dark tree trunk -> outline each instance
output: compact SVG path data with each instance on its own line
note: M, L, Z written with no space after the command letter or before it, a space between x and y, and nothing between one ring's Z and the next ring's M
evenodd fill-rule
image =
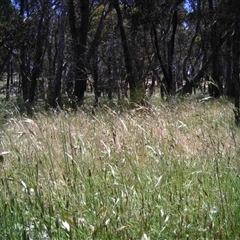
M78 103L82 104L84 99L84 94L86 90L87 75L86 54L87 40L89 23L90 9L89 0L81 0L80 3L81 21L79 31L78 31L75 13L75 8L73 0L69 0L68 3L69 12L68 13L71 32L73 43L73 49L75 56L75 66L74 73L75 77L74 94Z
M44 14L43 12L39 21L38 28L37 37L37 41L36 48L34 65L32 70L31 79L31 84L29 92L29 104L32 105L34 101L37 84L37 78L39 77L41 69L42 61L43 43L43 37L42 33L43 27L43 20L44 16L42 15Z
M81 18L81 24L79 32L79 36L78 53L78 58L76 62L75 81L74 95L76 96L77 100L79 103L83 103L84 97L84 92L86 91L87 73L87 67L85 62L86 58L87 37L88 33L89 19L90 10L89 9L89 0L81 0L80 2Z
M30 71L28 67L27 60L27 45L24 40L20 45L20 66L21 80L21 84L23 97L23 101L26 102L28 101L29 95L29 89L30 81L29 77ZM20 14L22 18L23 19L24 19L25 9L25 0L21 0L20 3Z
M10 98L10 86L11 72L11 59L9 63L8 61L7 68L7 77L6 92L6 100L7 102Z
M110 3L107 10L104 8L99 21L93 40L90 47L86 58L86 62L90 62L91 58L93 62L93 81L94 81L93 85L94 89L95 101L94 105L97 106L99 101L99 96L100 98L101 92L99 86L98 66L98 47L100 43L101 39L103 24L105 19L108 14L112 9L112 7Z
M215 21L212 25L211 30L211 34L210 38L212 49L213 56L212 59L212 76L211 76L213 83L210 83L209 88L209 92L210 96L214 96L216 98L220 97L220 96L222 89L222 88L219 77L219 50L218 46L217 27L217 21ZM215 16L215 13L213 5L213 0L209 0L209 9L212 16Z
M177 26L177 11L174 11L172 18L172 32L170 40L168 41L167 48L167 54L162 58L160 51L156 27L153 24L152 29L154 36L154 41L157 54L157 57L164 76L163 81L164 86L166 91L168 95L172 95L175 91L176 85L173 78L173 60L174 52L175 38Z
M123 20L121 11L118 0L113 0L113 5L116 11L118 20L118 24L121 36L125 64L126 72L127 78L126 76L126 81L129 85L130 91L130 98L131 102L140 102L142 101L144 96L143 92L143 88L139 85L141 84L137 84L136 81L133 70L132 61L129 50L128 42L127 39L123 23Z
M54 81L55 65L55 61L53 61L52 52L51 40L49 39L47 45L47 52L48 66L49 64L47 74L48 74L47 81L48 86L47 93L47 100L49 105L53 107L54 107L55 98L54 93ZM50 38L52 37L48 37Z
M234 83L232 77L232 54L231 47L232 49L231 40L230 36L228 36L227 41L227 55L225 60L226 62L226 81L225 79L226 85L226 95L229 97L234 97Z
M235 13L234 33L233 38L233 49L232 47L233 55L233 78L235 90L235 99L234 103L235 109L234 108L235 114L235 119L236 125L240 126L240 108L239 104L240 92L239 74L240 74L239 68L240 60L240 32L239 34L240 28L240 22L239 24L240 19L238 13Z
M112 11L112 7L111 4L109 4L108 9L105 9L106 6L105 6L100 18L95 34L90 46L89 49L88 54L87 52L86 62L90 62L90 61L93 56L94 58L97 51L97 49L101 41L102 34L102 30L104 21L109 13Z
M99 88L99 83L98 66L98 61L97 50L96 48L96 53L93 57L93 76L94 84L93 82L94 91L95 101L94 106L97 106L99 102L99 98L101 94L101 92Z
M160 50L158 40L157 31L155 26L153 24L152 29L154 37L154 43L155 45L157 58L158 60L163 73L163 79L161 83L161 92L162 98L164 94L162 93L166 92L162 89L165 89L167 94L169 94L169 92L167 88L166 90L167 83L170 82L166 66L165 65L163 62L162 55L161 57Z
M12 49L7 49L8 52L7 52L6 56L3 61L0 65L0 77L3 73L4 67L6 66L11 57L12 53Z
M190 93L191 95L194 83L191 83L187 75L187 64L189 60L192 53L192 50L194 46L194 43L198 33L199 27L200 22L198 21L195 31L195 33L192 39L191 40L189 48L187 54L184 59L183 62L182 68L183 76L184 81L185 79L186 85L185 83L185 88L182 88L183 91L182 92L183 94Z

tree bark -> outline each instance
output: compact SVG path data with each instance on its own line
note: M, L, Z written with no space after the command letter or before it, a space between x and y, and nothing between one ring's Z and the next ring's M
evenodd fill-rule
M86 61L88 64L91 60L92 58L93 76L93 81L94 81L93 85L94 89L95 101L94 106L97 106L98 104L98 100L101 94L101 92L99 88L98 66L98 47L101 41L103 24L109 12L110 13L112 10L112 6L110 3L108 6L108 9L105 9L106 5L104 8L99 21L93 40L89 48L89 50L86 57Z
M212 48L213 55L212 62L212 76L211 76L213 83L210 83L209 86L209 92L210 96L214 96L216 98L220 97L220 96L222 89L222 88L219 77L219 69L218 71L219 63L219 50L218 46L217 27L217 20L212 24L211 29L211 31L210 40ZM209 9L212 16L216 15L215 14L214 8L213 5L213 0L209 0Z
M234 82L232 80L232 43L230 35L229 35L227 39L226 47L227 49L227 55L225 60L226 62L226 81L225 79L226 85L226 95L229 97L234 97Z
M42 13L42 14L39 21L37 35L37 41L36 48L34 65L32 70L31 79L31 84L29 92L29 104L32 105L34 101L37 84L37 78L38 78L40 74L42 61L43 43L43 37L42 33L43 29L43 25L44 13Z
M154 41L158 59L163 73L164 78L163 82L165 86L166 91L168 95L172 95L175 91L175 83L174 83L172 70L173 68L173 61L174 51L175 39L177 24L177 11L174 11L172 18L172 28L173 28L170 40L168 41L167 48L167 54L162 58L160 52L158 40L156 27L152 24L152 29L154 36Z
M187 62L188 62L192 52L193 46L194 48L194 43L198 33L199 27L199 23L200 25L199 21L198 21L195 31L195 33L191 40L189 48L187 54L184 59L183 62L182 69L183 75L183 79L184 79L186 83L185 85L188 86L184 90L183 94L188 93L192 94L192 90L193 84L191 84L189 79L187 75Z
M10 60L7 65L7 76L6 91L6 100L7 102L10 98L10 78L12 77L11 75L12 69L11 71L12 65L12 60Z
M240 107L239 103L240 95L240 87L239 78L240 70L239 72L240 56L240 49L239 51L240 45L240 32L239 34L240 28L240 22L239 24L240 19L238 13L236 12L234 17L235 19L234 27L233 44L233 49L232 47L233 55L233 78L235 90L234 110L235 116L235 122L237 126L240 126Z
M82 0L80 1L81 19L81 24L79 32L79 43L78 48L79 48L78 52L79 52L78 58L76 63L75 82L74 94L77 98L78 103L83 103L84 97L84 92L86 91L87 73L87 67L85 62L86 58L87 37L88 33L89 19L89 0Z
M167 92L165 93L169 94L169 92L167 88L166 89L167 83L168 82L170 81L169 78L166 66L165 65L163 62L162 55L161 57L160 50L158 40L156 27L153 25L152 24L152 29L154 36L154 42L156 50L157 57L161 68L163 73L163 82L161 84L161 92L162 98L164 94L162 93ZM167 91L163 91L163 89L165 90Z
M58 107L58 105L61 109L62 105L61 96L62 80L63 62L65 45L65 41L64 37L65 33L65 25L66 15L66 11L64 8L63 10L60 17L60 24L59 29L60 33L58 47L59 48L57 58L57 65L55 77L54 86L54 100L53 107Z
M27 65L27 45L24 40L20 45L20 67L21 79L21 83L23 99L24 103L28 101L29 95L29 88L30 80L29 76L30 72ZM20 15L24 20L25 8L25 0L21 0L20 3ZM25 38L24 39L25 41Z
M129 85L130 91L130 98L131 102L140 102L142 101L144 96L142 87L138 84L136 82L136 78L135 78L132 64L132 60L130 54L128 43L124 27L122 15L118 0L113 0L113 5L116 11L118 20L118 24L121 36L125 64L126 72L126 81Z
M69 12L68 12L70 27L73 42L74 60L75 58L74 79L75 77L74 84L75 82L74 89L74 95L78 103L82 105L84 98L84 94L86 90L87 74L86 56L87 50L87 40L89 24L90 8L89 0L83 0L79 1L80 7L81 17L81 21L79 30L78 30L75 12L75 8L73 0L69 0L68 3Z
M172 21L172 28L173 28L171 37L168 43L168 62L167 66L168 72L168 77L167 88L170 94L171 94L174 92L175 92L176 85L173 78L173 60L174 52L175 38L177 26L177 11L175 10L173 14Z

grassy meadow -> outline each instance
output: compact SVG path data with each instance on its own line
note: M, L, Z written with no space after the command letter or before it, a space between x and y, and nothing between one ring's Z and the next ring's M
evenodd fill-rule
M0 112L1 121L0 170L0 239L109 239L140 240L173 239L240 239L240 129L235 127L231 103L223 99L206 102L186 99L163 102L155 98L148 107L139 106L132 109L118 105L111 107L103 105L93 111L87 107L82 107L76 112L37 112L30 118L19 114L13 106L8 107L7 118L2 118L6 113L6 106L2 106Z

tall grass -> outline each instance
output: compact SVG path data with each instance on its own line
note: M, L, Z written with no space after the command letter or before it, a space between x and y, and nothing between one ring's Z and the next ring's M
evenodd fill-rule
M37 114L31 119L17 115L7 120L1 133L1 151L3 151L0 174L1 179L0 186L0 239L138 239L142 240L153 239L239 239L240 219L240 194L239 129L235 127L230 104L223 100L204 103L185 100L180 104L174 103L155 103L150 107L137 107L131 110L118 107L112 108L104 106L93 113L87 110L80 110L76 113L67 113Z

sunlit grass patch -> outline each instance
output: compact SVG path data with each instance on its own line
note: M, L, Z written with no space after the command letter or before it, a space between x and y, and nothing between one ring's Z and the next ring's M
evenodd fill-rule
M132 109L102 107L94 111L80 110L76 113L61 112L50 114L37 114L31 119L17 115L7 120L1 133L1 150L3 154L0 172L1 176L0 190L0 215L2 220L0 236L4 239L152 239L237 239L239 226L239 201L240 195L239 180L239 129L234 126L231 111L231 106L227 101L202 103L185 100L182 104L166 103L144 107L140 106Z

